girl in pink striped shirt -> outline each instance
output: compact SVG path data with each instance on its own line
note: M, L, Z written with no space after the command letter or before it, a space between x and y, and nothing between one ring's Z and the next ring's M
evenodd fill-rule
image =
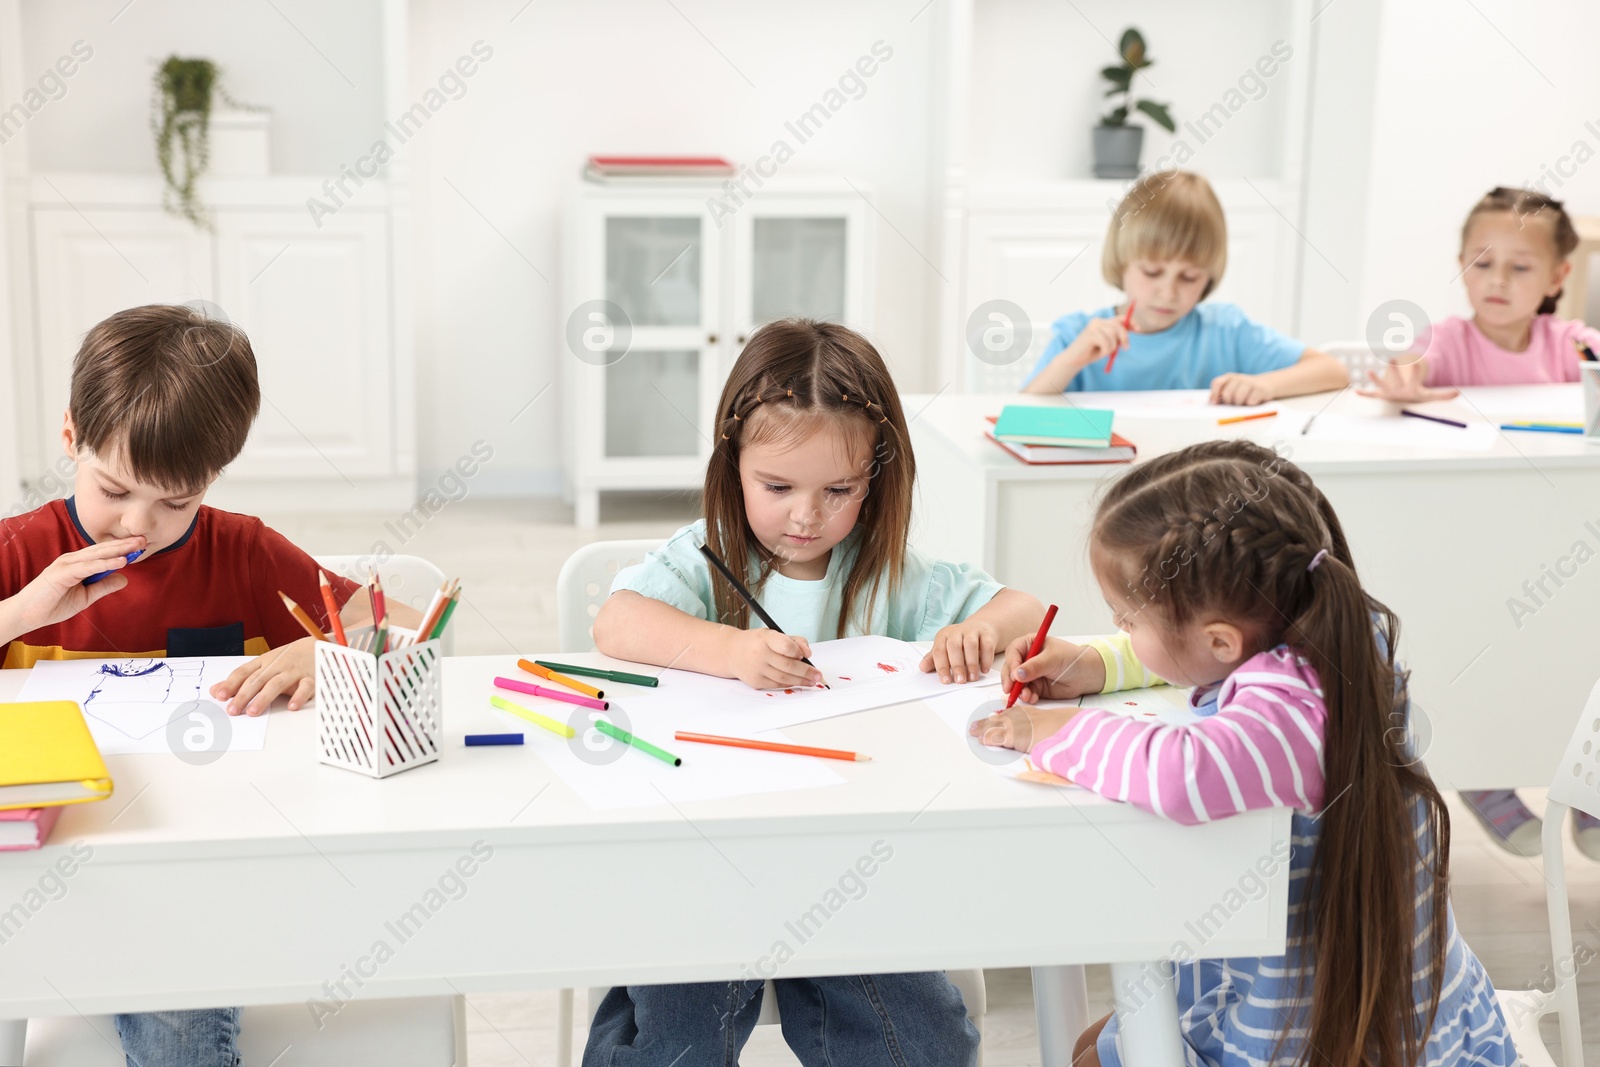
M1175 981L1189 1065L1355 1063L1515 1065L1517 1056L1484 969L1457 935L1448 899L1449 818L1439 793L1410 749L1405 673L1393 661L1398 620L1362 589L1333 509L1301 471L1268 450L1244 441L1216 441L1157 458L1117 481L1098 509L1089 552L1100 587L1139 667L1195 691L1190 701L1200 721L1174 726L1093 709L1032 707L1039 698L1081 694L1099 656L1059 640L1025 663L1027 638L1008 649L1006 674L1027 684L1024 703L973 728L985 742L1029 750L1035 763L1096 792L1184 824L1207 822L1253 808L1293 808L1287 953L1275 958L1176 961ZM1079 1037L1075 1066L1122 1063L1116 1020L1109 1015Z

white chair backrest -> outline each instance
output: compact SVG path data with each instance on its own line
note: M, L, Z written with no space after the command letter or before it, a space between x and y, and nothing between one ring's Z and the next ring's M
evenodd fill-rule
M1371 348L1365 341L1338 341L1315 346L1319 350L1335 357L1345 364L1352 384L1362 387L1369 385L1368 371L1373 371L1381 374L1385 363Z
M609 596L613 579L623 567L642 562L645 554L661 546L665 542L660 538L596 542L579 549L566 560L558 574L556 590L560 652L586 652L595 649L591 627L601 604Z
M1548 793L1549 798L1594 816L1600 816L1600 683L1596 683L1590 694Z
M377 566L386 599L407 604L420 612L425 611L434 594L447 579L441 569L422 557L410 555L395 555ZM363 585L370 579L363 566L371 562L371 557L350 555L322 555L314 557L317 564L332 573L339 574ZM454 629L452 625L441 638L441 648L444 655L454 655Z

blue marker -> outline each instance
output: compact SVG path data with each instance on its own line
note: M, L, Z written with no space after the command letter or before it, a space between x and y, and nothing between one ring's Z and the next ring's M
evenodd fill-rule
M465 735L464 742L469 747L507 745L522 745L524 741L524 735L520 733L502 733L498 734L473 734Z
M85 579L81 584L86 586L97 582L110 575L114 571L108 570L91 576ZM143 555L143 550L136 550L125 557L127 563L131 564Z
M1579 435L1583 433L1582 428L1564 426L1552 424L1538 424L1531 423L1522 425L1510 424L1505 424L1500 426L1501 431L1535 432Z

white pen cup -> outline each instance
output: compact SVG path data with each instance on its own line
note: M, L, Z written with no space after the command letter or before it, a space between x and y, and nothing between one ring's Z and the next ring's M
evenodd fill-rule
M1582 388L1584 415L1584 438L1591 443L1600 442L1600 362L1584 360L1579 363Z

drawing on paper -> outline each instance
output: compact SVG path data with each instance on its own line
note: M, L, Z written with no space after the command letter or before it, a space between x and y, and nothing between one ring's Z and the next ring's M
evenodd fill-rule
M879 662L874 665L881 671L888 673L897 673L899 668L893 665L892 665Z
M153 726L158 728L166 723L148 713L151 706L171 707L196 701L204 697L203 680L206 664L205 659L190 659L174 664L164 660L135 660L101 663L93 678L93 687L80 701L86 715L132 736L139 736Z

